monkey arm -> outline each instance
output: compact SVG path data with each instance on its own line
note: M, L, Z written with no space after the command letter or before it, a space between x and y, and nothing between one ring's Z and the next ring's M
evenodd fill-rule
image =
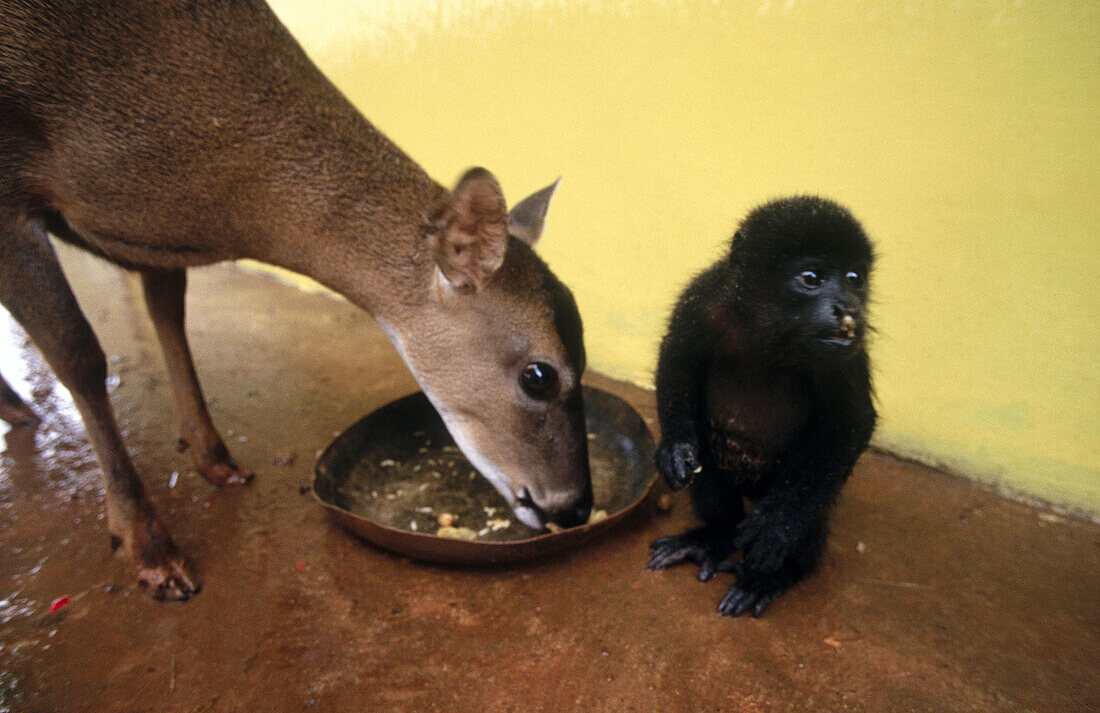
M807 533L820 531L819 537L824 538L824 525L829 508L836 499L859 457L868 445L874 427L875 415L868 388L864 387L837 403L834 412L817 414L776 465L775 479L755 510L739 526L735 546L745 551L744 567L758 571L775 571L799 547L805 548Z
M665 440L696 442L701 432L701 426L705 417L705 390L708 361L706 352L688 338L671 335L662 342L656 375L657 407L662 436Z
M782 464L783 472L768 493L738 527L734 543L735 549L744 550L742 567L746 572L767 573L779 570L815 523L822 522L851 470L851 466L839 461L828 464L820 462L800 462L796 459Z
M705 388L715 341L713 330L708 328L703 308L713 300L713 270L709 270L695 279L684 292L673 311L669 329L660 347L655 380L658 416L663 438L657 453L657 466L671 488L678 490L690 484L699 468L700 441L705 421Z
M862 448L854 446L815 456L812 448L801 448L780 466L784 469L770 491L759 503L757 508L738 525L733 547L744 551L741 561L728 560L718 565L719 570L734 572L737 579L718 606L722 614L736 617L749 610L755 618L775 599L800 581L816 567L826 543L828 509L837 496Z
M700 439L702 414L700 408L702 381L697 375L700 369L680 370L673 374L665 373L665 378L658 380L658 415L662 433L662 439L656 455L657 466L670 487L679 490L689 485L700 468Z

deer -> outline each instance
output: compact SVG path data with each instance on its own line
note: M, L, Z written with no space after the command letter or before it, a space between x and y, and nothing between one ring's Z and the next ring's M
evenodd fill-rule
M22 327L72 397L102 472L111 547L126 553L138 582L156 599L185 600L200 590L200 580L159 519L121 437L106 388L106 356L64 276L51 239L69 243L140 275L144 300L164 356L181 440L190 449L197 472L217 486L244 485L253 475L233 459L208 412L184 330L187 268L249 258L306 275L373 315L469 460L507 500L519 520L535 528L577 526L587 521L592 503L581 381L585 366L582 323L573 295L535 252L556 182L508 208L499 181L485 168L471 169L448 191L362 116L316 66L263 0L0 0L0 302ZM14 426L34 425L35 412L3 381L0 416Z

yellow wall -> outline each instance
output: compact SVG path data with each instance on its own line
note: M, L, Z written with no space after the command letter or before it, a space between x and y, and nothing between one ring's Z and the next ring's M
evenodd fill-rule
M591 367L648 386L668 310L686 279L718 256L735 224L750 207L783 193L816 192L848 204L877 242L875 374L882 416L878 445L1057 503L1100 513L1100 382L1097 365L1100 307L1100 6L1094 2L923 1L895 2L640 0L359 0L273 0L273 6L321 67L373 122L448 186L470 164L494 170L512 202L563 174L540 251L576 294L585 320Z

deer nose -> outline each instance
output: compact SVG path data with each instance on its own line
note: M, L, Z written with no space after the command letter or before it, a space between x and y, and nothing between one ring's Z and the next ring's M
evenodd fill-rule
M582 495L580 499L574 503L558 510L550 514L550 520L564 528L576 527L585 524L590 517L593 501L591 489L587 489Z

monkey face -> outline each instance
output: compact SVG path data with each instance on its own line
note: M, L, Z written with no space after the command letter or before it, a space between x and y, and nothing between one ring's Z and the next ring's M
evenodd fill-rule
M761 206L747 216L732 239L728 265L733 286L731 305L741 316L739 335L749 351L774 364L809 371L835 370L863 351L869 271L874 260L874 250L860 225L843 206L811 195L777 200Z
M868 293L868 264L860 262L846 263L818 258L804 258L789 263L782 272L782 289L786 297L788 353L799 365L812 370L835 368L863 350L863 338L866 330L865 305Z

